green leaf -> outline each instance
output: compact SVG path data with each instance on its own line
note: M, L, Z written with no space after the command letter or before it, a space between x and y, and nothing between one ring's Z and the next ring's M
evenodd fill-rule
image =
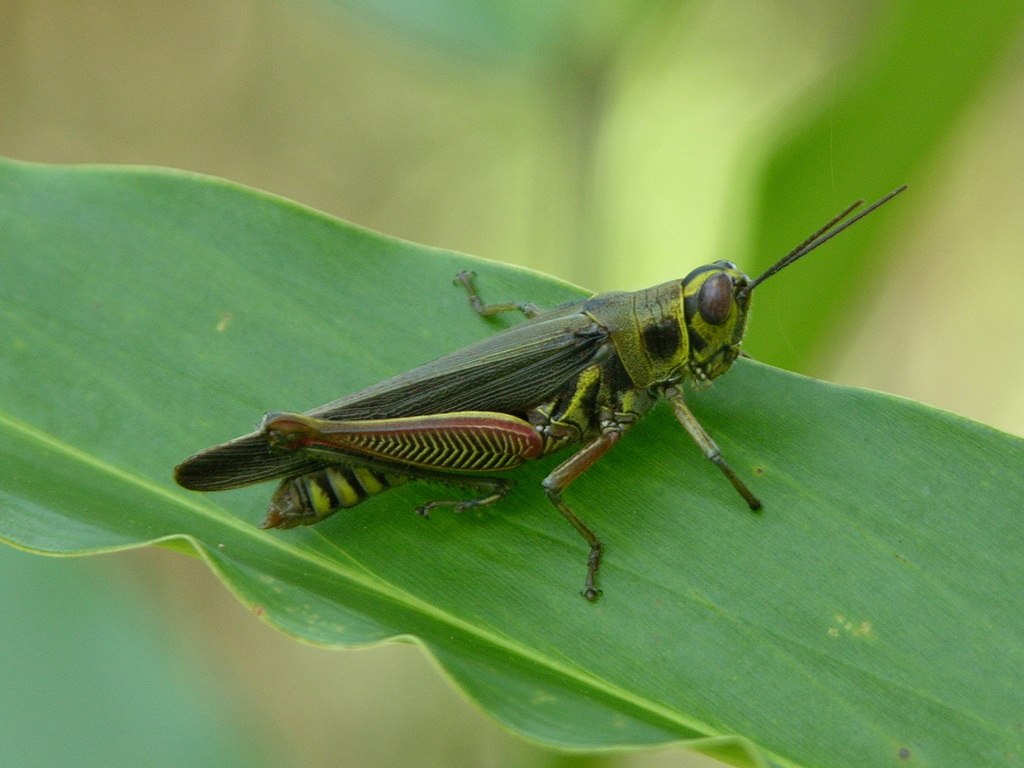
M474 316L451 279L458 268L473 267L485 300L527 299L547 307L585 294L547 277L386 238L271 197L212 179L148 169L55 168L2 163L0 172L0 451L0 536L19 546L45 552L90 553L158 543L198 554L237 596L268 622L306 641L342 646L415 636L480 705L508 726L551 744L589 748L709 739L692 745L734 761L816 766L877 765L1021 765L1024 758L1021 613L1024 442L966 420L881 394L832 386L745 361L690 402L733 466L765 501L765 513L753 516L663 407L658 409L569 490L568 501L607 543L598 604L580 599L586 546L545 500L538 484L557 457L518 471L516 491L498 505L469 513L415 516L415 505L452 490L406 485L312 528L282 532L256 529L271 488L263 486L214 495L191 494L172 485L172 466L195 450L244 432L268 409L306 409L487 335L509 321Z

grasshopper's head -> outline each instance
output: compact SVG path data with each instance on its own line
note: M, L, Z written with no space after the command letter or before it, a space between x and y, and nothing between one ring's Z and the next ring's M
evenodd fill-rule
M684 315L688 338L689 370L697 381L708 381L727 371L740 352L740 346L745 329L750 298L750 279L731 262L719 261L697 268L682 280Z
M846 218L864 202L854 203L752 281L729 261L718 261L694 270L682 280L683 306L688 342L688 370L698 382L708 381L727 371L740 353L740 346L744 334L752 291L758 285L819 246L905 189L905 184L850 218Z

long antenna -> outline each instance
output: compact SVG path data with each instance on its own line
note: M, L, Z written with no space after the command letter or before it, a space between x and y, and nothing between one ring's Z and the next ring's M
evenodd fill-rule
M741 291L742 295L748 295L757 285L823 244L906 189L908 185L903 185L861 211L848 220L844 221L851 213L862 205L865 201L861 200L850 205L788 254L771 266Z

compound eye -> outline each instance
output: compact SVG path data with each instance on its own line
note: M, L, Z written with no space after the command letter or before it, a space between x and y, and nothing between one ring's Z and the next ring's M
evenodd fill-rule
M698 296L697 306L700 315L708 323L716 326L724 324L730 317L733 301L733 280L728 274L720 272L708 278L701 287Z

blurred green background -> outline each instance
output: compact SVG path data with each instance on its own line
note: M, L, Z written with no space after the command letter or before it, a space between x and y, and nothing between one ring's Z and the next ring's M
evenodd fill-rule
M334 3L215 0L171 3L0 0L0 156L55 163L136 163L189 169L241 181L397 237L536 268L595 290L634 289L681 276L696 264L727 257L754 272L781 255L848 203L909 182L912 190L811 259L758 291L748 348L760 360L835 381L894 392L1024 435L1024 216L1024 17L1019 4L820 1L676 2L669 0L354 0ZM3 577L0 592L0 765L232 765L377 766L710 765L712 761L679 753L566 758L506 734L460 697L414 646L396 644L343 654L310 648L279 635L245 612L199 562L156 549L85 560L48 560L0 547Z

